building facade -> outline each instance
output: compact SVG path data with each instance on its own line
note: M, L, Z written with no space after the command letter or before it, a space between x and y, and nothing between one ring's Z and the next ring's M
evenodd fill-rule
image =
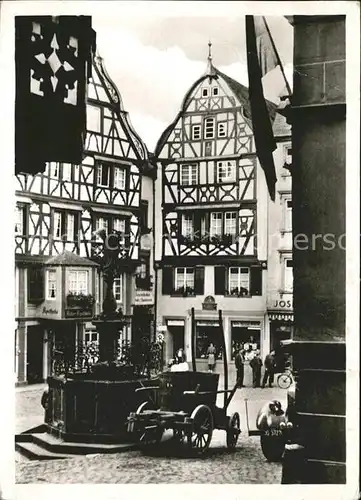
M226 352L232 371L235 352L242 345L250 348L249 359L255 349L259 349L263 357L270 350L270 326L281 303L291 297L278 296L282 264L280 258L270 259L270 231L278 231L280 243L282 238L278 221L269 222L273 211L277 214L282 210L283 194L279 193L275 205L271 206L263 172L258 163L251 123L248 89L215 68L209 56L206 74L196 81L185 96L180 111L174 121L163 133L156 147L158 174L156 185L155 210L159 215L155 229L156 240L155 257L157 272L157 329L165 334L165 359L171 358L179 347L184 347L188 361L191 359L191 308L195 310L196 361L198 369L207 369L207 349L212 342L217 350L217 372L222 370L222 352L218 310L222 310ZM275 160L283 164L286 139L281 136ZM279 184L290 194L290 179L285 177ZM271 119L275 118L275 106L268 102ZM270 263L278 269L270 272ZM290 133L287 129L287 142Z
M292 338L293 332L293 270L292 247L292 162L291 129L284 116L277 112L273 126L273 130L277 143L277 148L274 153L274 160L277 178L275 202L268 200L268 237L267 260L267 295L266 304L267 310L265 324L266 331L265 340L265 351L277 350L280 346L280 341Z
M153 247L147 240L153 218L152 207L154 171L149 161L146 147L133 129L123 106L120 94L106 72L101 58L97 56L93 61L92 75L88 87L86 151L81 165L49 163L44 173L33 176L20 174L16 176L15 273L16 290L15 313L15 365L16 383L40 383L51 373L56 351L60 349L76 350L78 344L97 341L98 333L90 320L102 309L103 287L101 264L104 243L97 231L104 229L105 233L120 232L119 256L121 268L114 284L114 293L118 307L131 319L120 335L120 339L128 339L133 335L150 335L152 312L154 305L150 275ZM138 320L132 324L133 312Z

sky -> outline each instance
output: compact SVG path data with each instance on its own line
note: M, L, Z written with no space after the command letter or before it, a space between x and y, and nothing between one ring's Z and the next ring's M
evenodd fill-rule
M206 71L208 52L208 42L211 41L213 64L227 75L248 86L245 40L245 18L241 15L234 17L234 9L227 14L227 7L221 17L193 16L189 10L179 11L179 15L167 16L156 14L119 15L111 12L107 9L92 15L93 27L97 33L97 49L104 62L107 72L118 88L122 97L125 111L129 113L130 121L150 151L154 151L156 143L164 129L173 121L180 108L184 96L191 85ZM266 18L285 69L288 80L292 86L293 28L284 17L267 17ZM266 97L275 101L285 86L279 68L265 77L263 84Z

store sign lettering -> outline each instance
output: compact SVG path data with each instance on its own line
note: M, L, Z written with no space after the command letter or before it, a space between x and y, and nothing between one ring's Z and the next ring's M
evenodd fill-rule
M291 308L293 307L292 302L291 300L278 300L274 302L274 308L283 308L281 309L288 308L286 309Z
M50 308L49 309L45 307L43 307L42 312L44 314L58 314L58 310Z
M65 309L65 317L68 318L76 318L91 317L92 315L92 310L90 309L67 309L69 308Z

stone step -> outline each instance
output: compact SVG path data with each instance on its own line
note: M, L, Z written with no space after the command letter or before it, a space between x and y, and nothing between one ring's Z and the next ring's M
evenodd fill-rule
M62 453L55 453L43 448L37 444L33 442L20 442L15 444L15 449L19 452L24 456L31 460L40 460L61 459L72 458L72 456L68 454Z
M92 443L72 442L63 440L49 433L44 433L40 434L32 434L32 441L43 448L56 453L66 453L76 455L81 455L97 453L116 453L129 450L134 449L136 443L118 443L114 444Z

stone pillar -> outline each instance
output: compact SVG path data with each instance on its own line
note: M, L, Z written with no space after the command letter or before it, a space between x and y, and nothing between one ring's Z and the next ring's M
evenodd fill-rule
M294 85L290 119L292 126L292 168L294 295L294 315L295 319L294 338L290 348L293 355L293 366L296 373L296 389L294 422L296 429L294 446L287 446L283 469L283 483L341 484L346 482L346 460L345 359L346 355L345 338L345 176L345 120L346 114L345 91L345 16L294 16L291 22L294 26Z

